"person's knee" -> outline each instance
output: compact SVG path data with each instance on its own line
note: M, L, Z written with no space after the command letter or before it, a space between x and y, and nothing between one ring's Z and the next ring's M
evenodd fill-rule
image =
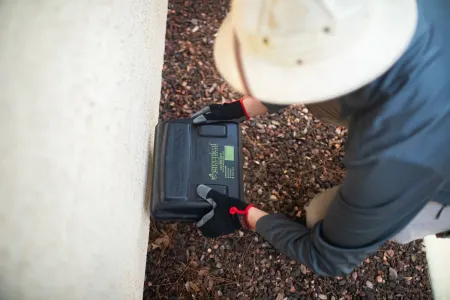
M325 123L329 123L338 126L348 127L348 123L347 120L341 120L341 109L340 104L338 99L334 99L328 101L306 105L305 105L308 110L314 115L314 117Z
M328 209L336 194L340 186L336 186L321 193L315 196L305 208L306 216L306 223L308 228L312 228L317 222L324 219L327 213Z

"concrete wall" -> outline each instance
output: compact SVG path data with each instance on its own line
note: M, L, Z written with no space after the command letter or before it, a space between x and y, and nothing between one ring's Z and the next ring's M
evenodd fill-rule
M167 0L154 0L1 0L0 6L0 299L70 299L142 299L149 221L149 216L145 199L148 165L153 128L157 121L164 42Z

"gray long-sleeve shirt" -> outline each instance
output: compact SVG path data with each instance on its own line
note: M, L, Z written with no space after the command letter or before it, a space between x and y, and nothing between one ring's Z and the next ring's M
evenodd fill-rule
M344 118L349 119L350 126L344 161L347 171L344 182L332 203L324 220L319 222L311 230L279 213L262 217L256 224L256 231L282 252L308 266L319 274L332 276L348 274L383 243L404 228L430 200L450 205L450 19L447 14L450 10L450 2L445 0L424 1L418 0L419 20L414 37L408 49L393 67L382 76L370 84L340 99Z

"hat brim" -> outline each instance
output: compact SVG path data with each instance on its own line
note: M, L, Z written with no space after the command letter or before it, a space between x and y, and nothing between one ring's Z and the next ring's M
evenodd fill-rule
M281 104L310 103L324 101L344 95L367 84L384 73L397 61L407 48L415 32L417 21L417 6L414 0L376 0L374 4L373 16L364 35L348 47L347 51L341 51L330 59L289 67L273 64L250 55L245 51L240 52L241 67L245 77L247 85L253 97L268 103ZM246 93L238 67L234 41L234 29L231 22L231 17L227 16L219 29L214 48L214 54L217 68L226 81L239 92Z

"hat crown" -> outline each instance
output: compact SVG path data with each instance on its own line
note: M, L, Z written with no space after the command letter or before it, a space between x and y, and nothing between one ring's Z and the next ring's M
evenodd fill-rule
M371 0L268 0L264 1L258 0L233 0L231 10L232 23L237 36L242 46L242 50L250 53L256 57L279 64L288 65L296 65L325 60L333 56L338 52L343 51L362 35L370 20L370 8Z

